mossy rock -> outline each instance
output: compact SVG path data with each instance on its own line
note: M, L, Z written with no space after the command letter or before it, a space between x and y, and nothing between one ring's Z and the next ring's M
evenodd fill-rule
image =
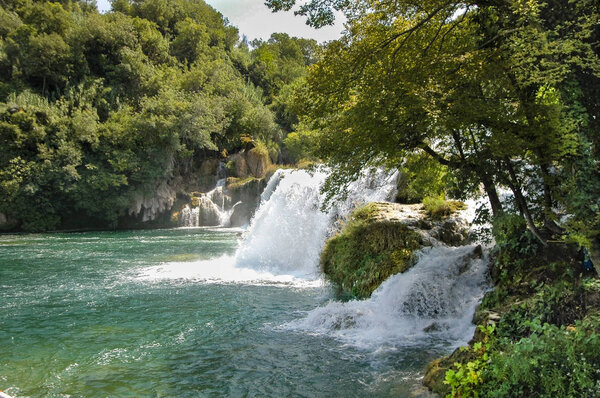
M465 210L468 206L463 202L451 200L446 200L441 197L427 197L423 199L423 205L426 213L431 219L436 220L440 220L448 217L461 210Z
M260 180L260 179L254 177L240 178L232 177L228 177L226 181L226 187L228 191L234 191L244 189Z
M247 152L245 158L248 170L252 176L258 178L262 178L265 176L267 169L270 164L269 151L264 147L257 147L259 146L253 148Z
M321 256L321 264L323 271L331 281L338 285L342 294L350 294L359 298L369 297L376 288L391 275L403 272L410 268L415 262L414 251L422 247L422 236L400 222L383 219L379 216L377 204L370 204L355 211L342 231L327 242Z

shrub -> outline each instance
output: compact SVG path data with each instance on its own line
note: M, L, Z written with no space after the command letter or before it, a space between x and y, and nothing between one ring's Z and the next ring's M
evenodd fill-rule
M493 226L492 233L496 243L493 252L495 260L491 272L492 276L496 282L501 282L519 275L527 267L537 262L536 257L540 249L538 241L527 228L525 220L518 215L509 213L498 217L493 221Z
M458 201L449 201L445 200L444 195L439 196L435 197L428 196L423 199L423 203L425 210L429 217L438 220L447 217L451 215L457 211L466 209L465 203Z
M481 396L496 397L597 397L600 390L600 373L596 370L600 368L600 324L597 318L589 318L583 321L578 321L574 326L560 327L535 320L526 323L532 334L513 344L505 344L491 356L490 362L481 375L483 381L479 390Z
M469 351L474 360L464 363L454 362L454 369L450 369L446 372L444 383L450 386L452 390L448 396L466 398L479 396L477 389L483 383L482 374L489 361L489 353L493 345L492 335L494 331L494 325L485 326L478 326L483 336L482 341L476 342L472 346L460 347L464 351Z

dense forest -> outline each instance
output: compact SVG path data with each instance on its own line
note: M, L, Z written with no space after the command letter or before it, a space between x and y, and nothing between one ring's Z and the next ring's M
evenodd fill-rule
M241 149L245 142L254 142L277 154L284 139L297 121L291 95L294 83L306 73L306 66L314 63L318 47L315 41L274 34L267 42L255 41L249 45L223 16L201 1L113 1L111 13L100 14L94 4L83 1L26 1L0 1L0 211L8 227L31 231L71 227L115 227L137 196L151 193L162 183L191 175L207 157L220 159Z

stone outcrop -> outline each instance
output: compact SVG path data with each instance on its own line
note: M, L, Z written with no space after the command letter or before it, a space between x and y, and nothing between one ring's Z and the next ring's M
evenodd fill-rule
M232 213L230 219L230 227L238 227L248 225L260 203L261 195L265 188L267 183L267 178L250 178L243 180L233 178L229 178L226 185L227 192L230 197L233 204Z
M159 183L153 190L140 193L132 202L127 212L128 216L122 219L121 225L129 228L144 227L205 226L229 225L237 227L247 225L260 202L260 196L266 185L267 175L272 169L268 153L264 148L250 146L244 150L228 157L226 163L217 159L205 159L198 169L184 180L181 177ZM231 223L227 222L231 215Z
M265 177L271 163L268 152L264 147L254 147L253 148L245 150L233 155L229 156L227 160L227 169L230 177L245 179L251 177L260 179Z
M129 206L128 214L134 216L139 216L142 222L145 222L155 220L158 215L171 209L175 201L177 193L175 188L171 186L166 182L160 182L152 192L144 192L134 199L133 203Z
M385 280L391 275L408 270L415 262L414 252L423 247L443 244L455 246L466 244L469 230L467 223L458 216L441 220L430 220L420 204L406 205L392 203L374 202L366 205L354 211L338 233L328 240L322 253L321 264L323 271L339 288L341 292L361 298L367 297Z

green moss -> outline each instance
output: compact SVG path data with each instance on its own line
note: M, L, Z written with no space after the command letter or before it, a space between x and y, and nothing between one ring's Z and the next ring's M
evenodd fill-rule
M414 264L414 251L421 247L421 239L419 234L411 230L402 223L384 220L380 221L375 220L377 213L376 204L371 204L358 209L353 214L342 232L330 239L326 244L321 257L321 264L324 272L333 282L337 284L343 293L349 293L356 297L361 298L369 297L374 290L386 279L393 274L404 272Z
M260 179L255 177L239 178L233 177L229 177L226 181L226 188L229 190L236 190L241 188L247 184L255 181L259 181Z
M448 217L458 211L466 209L467 207L465 203L458 201L451 201L445 200L443 196L438 197L425 197L423 200L423 205L426 212L429 217L433 219L438 220Z

